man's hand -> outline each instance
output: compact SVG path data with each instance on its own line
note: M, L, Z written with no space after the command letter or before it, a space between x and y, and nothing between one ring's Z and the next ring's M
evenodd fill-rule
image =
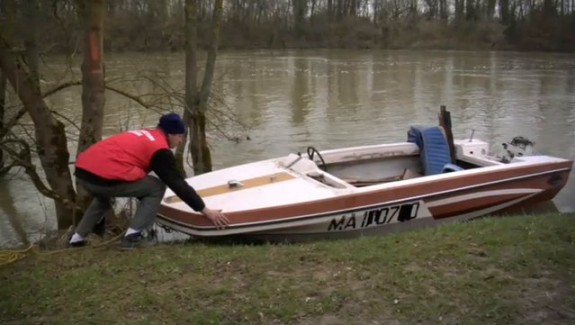
M211 220L217 228L222 229L226 227L229 223L229 221L222 212L222 210L213 210L206 207L201 211L204 216L205 216Z

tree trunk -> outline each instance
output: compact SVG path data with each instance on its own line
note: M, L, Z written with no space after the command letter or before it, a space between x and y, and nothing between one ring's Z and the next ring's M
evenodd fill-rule
M292 0L292 7L294 22L293 20L294 26L294 30L297 37L302 37L304 30L304 21L306 16L307 8L307 0Z
M192 112L197 110L195 107L199 101L198 99L197 76L197 14L198 10L196 1L192 0L186 0L185 3L185 85L185 107L183 117L190 129L190 138L192 138L191 134L193 122L192 117ZM175 154L178 168L185 176L183 161L185 144L181 144L177 149Z
M500 20L503 25L507 25L511 22L510 21L509 0L500 0L499 2Z
M9 46L2 40L0 44L0 67L25 107L33 122L35 129L36 148L47 180L56 198L55 202L57 219L59 229L65 229L73 224L75 193L68 164L69 160L69 155L64 125L54 117L43 99L39 89L33 82L32 78L25 68L23 62L17 62L12 54Z
M455 22L458 23L464 21L465 4L465 0L455 0Z
M485 11L484 15L485 15L483 18L488 21L492 21L494 18L495 9L496 5L496 0L487 0L485 4Z
M16 208L14 205L14 200L10 196L10 192L8 186L0 187L0 197L9 198L6 204L1 207L4 214L7 217L8 225L13 229L14 233L21 244L25 245L29 245L29 240L21 219L17 217L18 213Z
M102 33L103 23L105 12L105 0L90 0L84 11L85 26L84 37L84 53L83 62L81 67L82 73L82 121L78 145L78 154L82 152L102 138L103 123L104 119L105 91L104 69L102 44L103 40Z
M206 114L209 97L210 97L217 55L223 10L223 0L215 0L214 4L214 8L212 21L210 42L207 55L207 59L200 92L199 95L199 101L197 109L197 114L192 114L192 117L196 116L193 127L192 132L191 146L195 149L191 150L194 166L194 174L199 174L212 171L212 162L210 150L207 141L205 129L206 127Z
M476 4L474 0L465 0L466 2L466 21L475 21L477 17L476 14Z
M332 23L334 19L334 6L333 1L335 0L328 0L327 4L327 8L328 22Z
M198 10L196 1L192 0L186 0L185 7L186 22L185 26L186 40L186 86L184 119L188 122L190 133L190 137L189 150L192 157L194 174L198 175L212 170L212 166L211 155L206 136L206 116L207 106L210 95L215 67L223 9L223 0L215 0L214 5L212 24L210 31L210 42L208 50L206 64L200 91L198 93L197 80L197 16ZM183 148L178 148L177 157L182 162L183 152Z
M25 59L29 74L32 79L32 84L39 89L40 85L39 80L40 80L39 65L39 54L37 40L38 26L37 28L38 12L38 5L37 0L29 0L24 3L24 18L25 28L23 28L24 36Z
M5 120L6 86L6 79L4 73L0 72L0 134L4 134ZM4 151L0 148L0 176L1 176L8 171L4 169L5 163ZM0 144L2 141L2 136L0 136Z
M440 20L443 22L447 22L449 18L449 11L448 4L446 0L439 0L439 10Z
M81 6L79 10L81 16L85 22L84 41L84 53L83 62L81 67L82 73L82 120L78 144L77 155L82 152L102 138L103 123L104 119L105 89L103 56L102 41L102 31L106 5L104 0L90 0L86 6ZM77 186L78 190L77 202L79 206L86 208L90 202L91 196L83 189Z

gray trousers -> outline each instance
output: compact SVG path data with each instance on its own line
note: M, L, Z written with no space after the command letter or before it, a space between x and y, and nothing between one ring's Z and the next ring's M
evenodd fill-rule
M109 186L105 186L97 185L77 179L77 183L91 193L94 197L91 203L77 227L75 232L84 238L91 232L94 227L112 207L111 202L114 197L139 198L139 203L135 215L131 223L130 228L140 231L150 228L153 224L166 189L165 184L157 178L152 176L147 176L141 180Z

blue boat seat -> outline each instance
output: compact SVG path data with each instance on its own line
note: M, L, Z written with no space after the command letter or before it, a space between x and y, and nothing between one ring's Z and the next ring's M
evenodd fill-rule
M433 127L411 126L408 132L408 141L417 144L420 150L420 156L423 169L425 175L432 175L463 170L460 166L455 165L451 160L451 156L450 149L442 129L437 126Z
M463 168L454 164L450 163L449 163L443 166L442 173L450 172L459 171L463 170Z

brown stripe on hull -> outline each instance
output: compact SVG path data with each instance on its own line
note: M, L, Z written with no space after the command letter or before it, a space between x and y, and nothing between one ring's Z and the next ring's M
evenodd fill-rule
M528 193L523 194L507 194L495 196L477 198L435 207L429 209L434 219L439 219L452 217L472 212L507 203L525 196L533 195Z
M309 202L237 212L227 212L226 215L232 224L240 224L256 222L277 221L286 218L306 215L323 214L330 211L344 211L355 208L421 198L426 199L430 198L437 199L483 191L506 189L519 189L528 188L539 189L543 191L538 197L550 197L548 192L557 193L567 182L572 165L571 161L555 163L525 166L476 174L461 174L445 179L438 179L426 182L406 185L391 189L383 189L367 193L353 193L338 197ZM213 227L209 220L198 214L186 212L163 205L160 210L160 214L174 221L197 227Z
M281 172L275 174L267 175L240 181L244 185L236 187L232 187L227 184L212 187L196 191L199 195L204 198L206 197L247 189L265 185L289 180L295 177L285 172ZM164 199L164 202L169 203L174 203L181 202L181 199L177 196L173 195Z
M484 209L516 200L522 197L531 196L523 200L501 210L509 210L517 206L527 206L550 200L559 192L566 182L563 183L559 186L554 186L549 184L549 180L554 175L541 175L511 183L504 183L486 187L478 187L468 191L462 191L456 195L472 194L481 191L491 191L521 189L529 188L534 189L541 189L542 191L538 193L510 194L502 194L495 196L481 197L451 204L434 207L430 208L430 212L435 219L447 218ZM439 200L449 198L451 195L435 196L433 200ZM562 176L566 181L568 178L568 171Z

